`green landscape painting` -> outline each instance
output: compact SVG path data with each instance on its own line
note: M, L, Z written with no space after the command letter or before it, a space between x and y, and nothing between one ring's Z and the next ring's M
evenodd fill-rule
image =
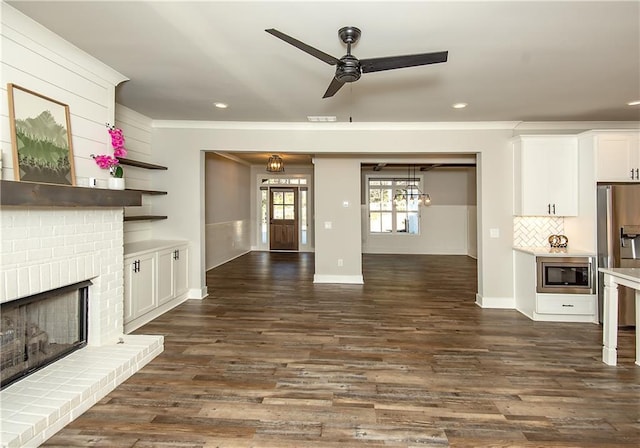
M70 185L74 185L74 178L68 114L68 106L13 85L13 113L12 128L14 132L14 159L17 163L19 180L24 181Z

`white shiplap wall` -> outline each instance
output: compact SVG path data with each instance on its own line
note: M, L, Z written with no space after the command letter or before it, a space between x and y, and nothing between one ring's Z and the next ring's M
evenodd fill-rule
M123 130L127 152L127 158L144 162L153 163L151 141L152 119L116 103L115 114L115 125ZM123 165L126 188L153 190L153 174L157 171ZM124 231L124 240L125 244L151 239L153 222L146 221L125 222ZM163 196L156 196L142 195L143 203L140 207L125 207L125 216L146 215L153 213L153 203L157 200L162 200Z
M88 177L96 177L99 187L107 188L108 172L99 168L91 158L91 154L111 153L110 139L104 123L114 121L115 95L115 86L127 78L61 38L3 2L0 3L2 22L1 32L2 46L0 94L0 143L3 155L3 179L14 180L8 104L7 83L12 83L69 105L70 110L73 153L77 186L88 186Z

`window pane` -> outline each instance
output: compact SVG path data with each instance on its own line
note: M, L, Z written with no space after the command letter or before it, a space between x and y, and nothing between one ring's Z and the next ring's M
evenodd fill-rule
M381 215L382 221L382 231L385 232L393 232L392 213L382 213Z
M284 217L284 206L282 205L275 205L274 203L273 208L273 214L274 214L273 218L276 219L283 219Z
M369 200L370 210L374 210L376 211L381 210L381 190L377 189L370 189L369 194Z
M295 202L295 193L293 192L285 192L284 197L284 203L287 204L294 204Z
M306 245L307 243L307 190L303 188L300 192L300 210L301 232L301 244Z
M371 213L370 214L370 232L374 233L378 233L382 231L382 225L381 216L380 212L373 212Z
M419 234L419 214L416 212L409 212L411 213L407 213L407 232L410 234Z
M261 240L263 244L267 244L268 230L268 201L267 196L268 190L264 189L265 190L260 190L261 200L261 206L260 210L261 218L260 216L261 224Z
M408 227L409 225L407 217L407 213L396 213L396 231L402 233L408 232Z
M291 220L295 219L295 209L294 205L285 205L284 208L284 219Z
M276 204L283 204L284 200L284 196L283 192L273 192L273 203Z
M391 211L393 208L393 190L391 189L383 189L382 191L381 204L381 209Z

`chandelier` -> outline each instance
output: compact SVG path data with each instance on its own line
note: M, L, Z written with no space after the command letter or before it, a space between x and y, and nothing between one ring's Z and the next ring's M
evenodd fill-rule
M283 160L280 156L276 155L271 155L268 160L266 170L269 172L284 172L284 165Z
M408 175L406 179L401 179L407 182L406 188L397 190L397 192L394 197L394 202L397 206L401 202L405 201L409 204L415 204L427 206L430 205L431 201L430 195L421 191L418 186L419 180L415 174L415 166L408 166ZM413 170L413 175L411 171L411 170Z

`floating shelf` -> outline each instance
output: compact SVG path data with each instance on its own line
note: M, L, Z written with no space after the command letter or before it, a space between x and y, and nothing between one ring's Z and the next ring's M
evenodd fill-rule
M168 168L164 166L154 164L135 160L124 158L118 158L120 164L124 165L137 167L146 169L157 170L167 170Z
M159 215L141 215L137 216L125 216L124 218L124 222L141 221L151 221L162 220L167 219L167 216Z
M131 189L127 188L125 190L139 193L143 195L165 195L168 193L165 191L151 190L135 189Z
M113 207L136 206L142 205L141 193L133 191L104 189L62 185L37 183L22 181L13 181L1 180L0 185L0 204L8 206L83 207Z

